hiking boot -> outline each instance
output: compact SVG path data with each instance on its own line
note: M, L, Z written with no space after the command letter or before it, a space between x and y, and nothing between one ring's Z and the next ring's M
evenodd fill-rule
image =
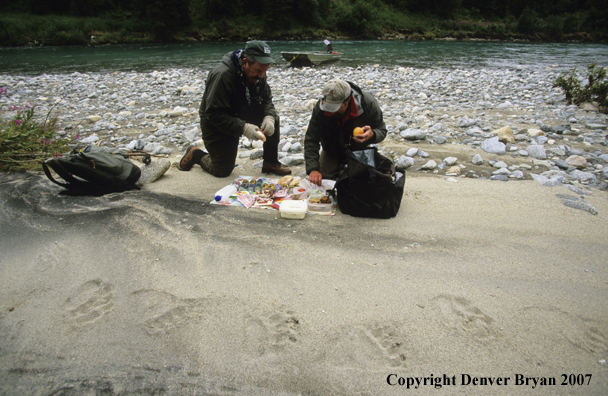
M291 169L282 165L281 163L271 164L264 161L262 167L262 173L270 173L281 176L287 175L292 173Z
M194 164L198 163L203 156L207 154L207 153L200 149L195 145L189 145L186 150L184 154L178 164L178 169L182 171L190 171Z

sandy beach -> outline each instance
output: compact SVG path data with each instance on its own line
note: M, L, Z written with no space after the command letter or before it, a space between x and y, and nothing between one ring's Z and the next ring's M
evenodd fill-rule
M521 395L608 395L608 216L606 116L590 106L568 106L552 83L562 71L559 67L473 68L366 67L358 68L274 69L268 73L281 123L280 159L297 175L305 177L302 144L312 109L326 80L336 77L352 80L379 98L389 133L379 148L406 172L405 192L398 217L386 220L354 218L337 211L335 216L308 215L302 220L282 219L277 211L210 205L214 193L240 175L261 176L261 152L250 140L242 139L233 179L216 179L195 166L189 173L175 168L185 148L201 137L197 112L207 71L197 69L28 76L2 75L0 85L11 88L0 104L7 107L36 102L40 113L57 112L61 134L81 142L165 155L174 165L158 180L137 190L98 197L67 196L41 173L0 173L0 395L399 395L406 394Z
M187 173L171 168L161 179L138 190L99 197L72 197L59 194L61 189L39 174L13 173L0 178L0 220L0 393L6 395L285 395L528 394L599 395L608 393L608 271L606 267L608 204L607 191L595 190L585 199L597 209L597 215L563 205L557 194L573 194L563 186L545 187L534 181L503 182L412 173L407 175L406 190L398 217L389 220L359 219L338 213L334 216L307 215L303 220L281 219L279 212L209 205L211 194L226 183L196 169Z

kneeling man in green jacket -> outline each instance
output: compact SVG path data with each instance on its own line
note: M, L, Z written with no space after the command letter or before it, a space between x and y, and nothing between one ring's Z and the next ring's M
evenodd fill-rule
M177 167L183 171L188 171L197 163L207 172L217 177L226 177L230 175L235 166L240 136L244 136L252 140L262 140L264 149L262 172L280 175L290 174L291 170L278 162L278 144L280 140L280 122L273 103L271 90L267 83L266 72L273 61L268 45L262 41L254 40L246 43L245 49L239 49L224 55L220 64L210 71L206 80L206 86L199 110L201 130L206 151L200 149L194 145L188 146Z

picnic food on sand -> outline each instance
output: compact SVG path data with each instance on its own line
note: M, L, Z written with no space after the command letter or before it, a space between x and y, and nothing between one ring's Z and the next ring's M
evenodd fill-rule
M283 185L289 185L289 183L293 180L293 176L285 176L278 180L278 184Z
M294 176L290 182L288 183L290 188L297 187L302 179L300 176Z

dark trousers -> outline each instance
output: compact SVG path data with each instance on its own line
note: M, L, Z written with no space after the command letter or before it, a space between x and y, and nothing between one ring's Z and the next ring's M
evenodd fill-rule
M207 172L216 177L228 177L232 172L235 166L238 153L239 138L220 133L211 133L207 134L203 130L203 140L209 155L204 156L200 162L201 167ZM263 161L272 164L278 163L278 146L280 139L280 121L278 115L275 119L275 130L272 136L267 137L263 145ZM260 126L264 117L261 118L255 118L245 119L246 122Z

